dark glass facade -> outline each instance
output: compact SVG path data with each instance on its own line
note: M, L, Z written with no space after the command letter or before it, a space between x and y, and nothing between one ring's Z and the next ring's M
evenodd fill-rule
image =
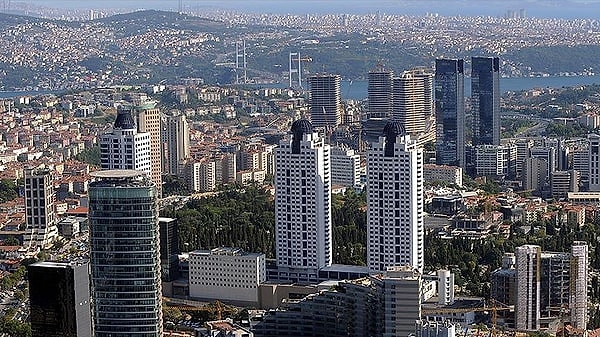
M29 291L30 299L30 318L33 337L92 337L91 302L89 284L89 267L87 263L77 264L46 262L40 262L28 266Z
M473 137L472 141L473 145L500 145L500 99L499 76L499 58L495 57L472 57L471 87L471 99L473 119Z
M161 266L162 281L168 282L176 280L179 276L179 260L178 256L179 252L178 227L177 219L167 218L159 218L160 236L160 244Z
M94 328L96 337L118 337L123 336L157 337L162 335L161 285L160 278L159 232L156 189L142 171L100 171L94 176L98 179L90 184L89 193L89 217L90 225L92 286L94 298ZM142 175L134 176L131 172L136 172Z
M439 165L448 165L465 167L465 121L464 98L464 61L461 59L437 59L435 69L435 109L437 125L436 162Z

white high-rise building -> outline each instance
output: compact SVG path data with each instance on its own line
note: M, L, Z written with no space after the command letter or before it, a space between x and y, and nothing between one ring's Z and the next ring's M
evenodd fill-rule
M183 166L186 160L190 158L190 144L189 126L185 115L177 113L171 116L168 116L163 119L163 126L161 134L162 142L164 146L163 151L163 158L162 162L164 167L162 171L172 175L182 175L183 171Z
M575 241L572 246L571 255L571 283L569 307L571 312L571 325L579 329L585 329L588 321L588 270L589 266L588 251L588 246L587 242L581 241Z
M162 157L161 134L161 111L156 107L157 103L156 101L145 101L136 107L137 114L136 119L138 126L138 132L149 133L150 135L150 145L151 149L150 153L151 163L151 180L155 183L159 196L162 195Z
M513 176L516 172L516 163L517 147L513 144L506 144L504 145L480 145L475 148L475 166L477 176L494 176L498 177L507 176Z
M368 228L367 253L369 271L376 272L384 271L389 267L401 265L409 265L422 272L424 262L423 257L424 226L423 213L424 202L423 193L423 151L417 147L417 142L407 135L399 122L390 122L385 126L384 135L372 146L367 155L367 224Z
M58 233L54 210L54 192L51 173L48 169L41 169L27 168L24 176L25 188L26 232L24 235L24 246L35 249L45 249L49 248L57 237Z
M540 299L541 269L541 250L540 246L532 245L526 245L515 248L516 268L517 301L515 307L515 326L517 330L540 330Z
M101 166L103 170L122 169L131 169L146 172L150 177L151 171L151 137L149 133L138 133L134 119L129 108L120 108L112 131L100 137Z
M331 150L331 181L332 185L337 185L354 187L360 185L360 155L351 149L340 147L333 147Z
M393 85L393 119L401 122L407 133L415 138L425 131L427 123L433 112L433 74L426 73L422 70L413 70L402 73L400 77L394 78Z
M289 270L286 276L293 280L302 281L316 281L318 269L332 264L331 186L330 179L330 147L325 143L325 139L319 136L313 129L312 124L306 120L298 120L293 123L290 136L281 141L275 153L275 228L276 256L277 266L280 271L284 269Z

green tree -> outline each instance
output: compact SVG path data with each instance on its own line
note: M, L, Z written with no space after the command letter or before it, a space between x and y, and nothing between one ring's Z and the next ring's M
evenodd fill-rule
M18 196L18 188L15 182L15 181L8 179L4 179L0 180L0 203L2 203L16 199Z
M75 159L79 161L87 163L94 166L100 166L101 164L101 160L100 147L98 146L94 146L90 148L85 150L84 150L75 156Z

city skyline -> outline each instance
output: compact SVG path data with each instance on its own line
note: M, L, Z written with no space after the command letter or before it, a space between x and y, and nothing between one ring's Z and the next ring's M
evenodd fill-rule
M444 1L438 0L416 1L395 1L385 0L371 1L353 0L343 2L352 6L339 7L340 1L293 0L285 2L285 6L281 6L281 2L272 0L253 1L251 5L246 1L235 0L223 1L210 1L182 0L181 5L183 10L215 9L236 10L242 12L288 13L297 14L317 13L360 14L379 11L394 14L423 15L429 13L438 13L442 15L484 15L501 16L508 10L525 9L529 15L536 17L581 18L593 18L592 10L598 8L600 2L595 0L580 1L572 0L487 1L475 0L466 0ZM72 0L29 0L24 3L47 7L91 9L101 9L118 8L132 10L148 9L167 10L180 10L179 0L156 0L142 1L138 0L118 1L111 0L105 1L88 1L84 3Z

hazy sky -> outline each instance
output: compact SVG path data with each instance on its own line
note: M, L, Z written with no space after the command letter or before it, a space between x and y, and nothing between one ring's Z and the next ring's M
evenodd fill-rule
M347 13L351 14L372 13L378 11L391 14L414 14L437 13L441 15L482 15L501 16L508 10L525 8L528 16L537 17L586 18L600 19L600 0L525 0L519 1L507 0L503 1L493 0L223 0L219 1L207 0L183 0L184 9L202 10L207 8L234 9L245 11L283 14L288 13L296 14L315 13ZM180 0L28 0L19 1L46 7L75 8L90 8L101 9L103 8L176 10ZM9 0L0 0L0 5L4 1Z

